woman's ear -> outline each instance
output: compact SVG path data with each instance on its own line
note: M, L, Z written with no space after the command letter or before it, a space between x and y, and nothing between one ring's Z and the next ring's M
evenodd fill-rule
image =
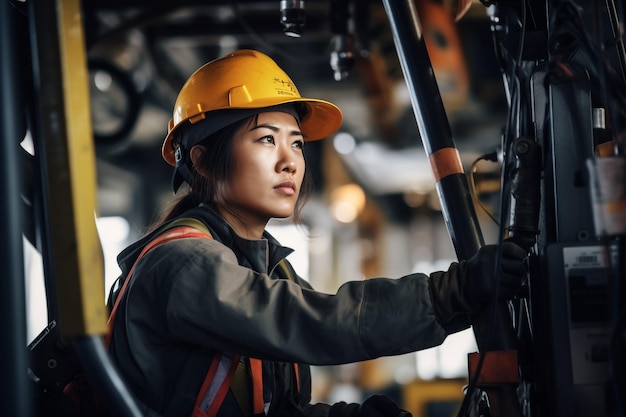
M203 166L201 166L202 157L205 151L206 151L206 147L202 145L194 145L190 151L190 158L193 166L197 172L204 176L206 176L205 170Z

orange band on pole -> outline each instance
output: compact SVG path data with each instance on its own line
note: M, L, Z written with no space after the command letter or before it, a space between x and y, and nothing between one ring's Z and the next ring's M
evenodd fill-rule
M434 152L429 157L436 183L437 182L450 175L454 174L465 173L461 161L459 151L455 148L447 147Z

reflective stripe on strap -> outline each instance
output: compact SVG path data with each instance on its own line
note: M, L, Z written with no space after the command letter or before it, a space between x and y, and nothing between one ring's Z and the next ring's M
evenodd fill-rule
M204 381L196 398L196 403L191 417L215 417L230 387L230 384L239 360L239 355L233 355L226 353L218 353L214 356Z

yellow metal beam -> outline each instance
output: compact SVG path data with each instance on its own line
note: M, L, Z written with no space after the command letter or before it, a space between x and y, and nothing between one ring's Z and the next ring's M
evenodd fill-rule
M106 332L106 308L104 300L104 262L96 226L96 171L90 109L88 74L80 0L32 0L30 26L35 36L34 73L39 115L36 138L36 155L40 165L40 178L44 224L39 226L42 231L44 268L47 283L53 283L54 291L47 294L56 294L56 305L51 311L57 320L62 335L66 337L99 335Z
M104 268L102 251L96 227L96 216L97 186L95 164L95 156L90 109L88 72L80 4L80 0L57 0L57 6L62 79L63 85L67 140L68 146L69 178L74 216L77 259L78 265L78 285L80 289L80 303L74 307L78 311L70 311L69 318L82 314L82 323L74 323L70 329L66 327L65 331L78 332L89 335L106 332L106 311L104 301ZM75 283L71 279L65 286L70 286Z

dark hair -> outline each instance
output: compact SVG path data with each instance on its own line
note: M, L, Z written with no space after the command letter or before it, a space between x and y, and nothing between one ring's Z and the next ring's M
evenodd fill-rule
M222 209L229 210L223 197L224 193L223 186L232 169L232 153L234 138L237 132L242 128L258 120L258 114L222 128L200 142L205 148L198 164L203 167L204 175L200 175L195 169L191 169L192 173L191 184L181 187L182 194L178 197L173 199L166 207L161 217L149 230L153 230L163 223L180 215L186 211L201 204L205 204L216 211ZM300 224L302 208L312 193L312 180L305 170L302 186L293 214L293 221Z

